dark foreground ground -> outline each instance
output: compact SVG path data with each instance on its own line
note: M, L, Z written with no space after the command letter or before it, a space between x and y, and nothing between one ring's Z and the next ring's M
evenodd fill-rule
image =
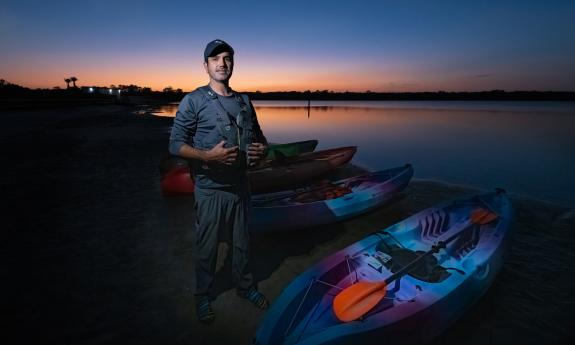
M0 112L2 124L1 138L3 213L2 239L0 245L3 293L2 312L3 337L19 343L56 344L249 344L264 313L234 295L225 244L221 244L216 287L218 296L214 304L217 319L213 325L205 326L196 322L191 288L193 284L193 199L189 197L164 198L160 193L158 163L166 152L170 119L131 115L134 108L110 105L38 111ZM456 323L433 344L552 344L569 343L574 340L575 298L575 210L563 207L513 196L516 215L514 240L506 264L487 294ZM290 281L310 265L326 255L431 205L476 192L473 188L415 179L404 192L390 204L371 213L337 225L298 232L253 238L252 250L256 259L254 273L263 292L273 301Z

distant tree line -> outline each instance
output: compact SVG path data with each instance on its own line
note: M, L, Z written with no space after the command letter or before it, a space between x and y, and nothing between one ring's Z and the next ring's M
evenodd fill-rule
M303 92L292 91L284 92L246 92L251 98L257 100L558 100L575 101L575 92L537 91L511 91L497 90L474 92L448 92L444 91L432 92L374 92L370 91L362 92L336 92L328 90L319 90L313 91L308 90Z
M365 92L336 92L329 90L308 90L303 92L297 91L262 92L246 92L253 100L543 100L566 101L575 101L575 92L569 91L560 92L556 91L511 91L497 90L474 92L448 92L444 91L430 92L373 92L369 90ZM37 96L41 97L58 95L65 97L82 94L87 87L78 88L76 84L78 80L75 76L63 79L68 87L64 90L57 86L51 89L31 89L7 82L0 78L0 98L19 97L19 96L32 97ZM180 88L175 89L169 85L161 91L154 91L149 87L143 87L133 84L121 85L110 85L109 88L121 90L121 95L146 97L160 101L178 101L189 91L184 91Z
M0 79L0 94L15 94L25 92L30 89L28 89L23 87L19 85L10 83L3 79Z

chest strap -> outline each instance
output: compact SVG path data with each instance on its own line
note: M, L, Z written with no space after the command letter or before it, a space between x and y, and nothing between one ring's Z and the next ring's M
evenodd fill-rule
M230 113L224 108L219 100L217 95L208 85L197 88L204 96L210 100L217 110L217 120L218 124L222 124L225 126L230 126L233 121L236 126L241 127L237 118L237 117ZM249 101L247 95L240 95L234 92L235 98L242 110L240 111L245 113L249 116L251 116L251 110L249 106L248 107ZM222 134L226 133L224 131ZM223 115L226 114L226 117Z

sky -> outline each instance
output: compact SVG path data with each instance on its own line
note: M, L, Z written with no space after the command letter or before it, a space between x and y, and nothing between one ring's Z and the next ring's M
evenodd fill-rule
M158 90L169 86L189 91L208 82L203 66L203 50L209 41L220 38L232 45L235 51L235 66L231 86L238 91L298 91L311 90L401 92L506 90L575 91L575 1L408 1L366 1L360 0L338 1L226 1L130 1L87 0L57 1L0 0L0 79L31 88L67 87L64 78L76 76L78 86L102 86L133 84Z

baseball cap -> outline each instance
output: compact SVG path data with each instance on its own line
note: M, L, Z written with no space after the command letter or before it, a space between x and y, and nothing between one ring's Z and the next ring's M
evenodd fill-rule
M232 56L234 55L234 51L232 47L227 43L219 38L208 43L204 51L204 60L207 61L208 57L213 56L225 51L229 52Z

